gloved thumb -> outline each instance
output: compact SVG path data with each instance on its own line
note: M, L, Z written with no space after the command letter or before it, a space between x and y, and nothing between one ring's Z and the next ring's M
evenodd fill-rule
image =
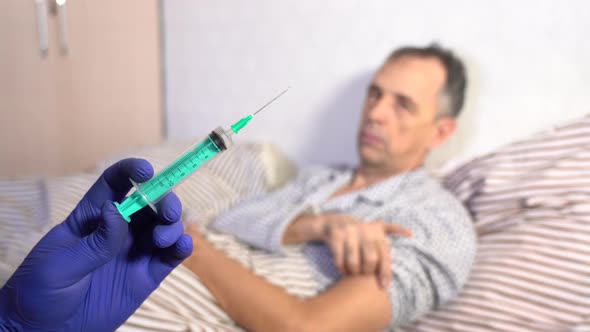
M96 251L103 257L97 262L98 266L102 265L116 256L123 247L128 235L128 222L126 222L112 201L108 201L103 204L101 212L102 219L95 231L85 238L94 245Z
M128 224L123 218L111 200L103 204L101 211L101 217L97 227L93 232L81 239L77 246L74 250L74 254L68 268L68 276L71 281L79 280L111 260L118 255L124 246L128 235Z

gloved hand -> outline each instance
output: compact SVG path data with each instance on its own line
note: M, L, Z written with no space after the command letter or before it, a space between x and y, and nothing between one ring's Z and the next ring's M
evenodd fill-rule
M137 212L127 224L112 202L122 200L131 187L130 178L137 182L144 182L153 176L153 169L147 161L138 159L125 159L107 169L82 199L66 220L56 226L40 240L0 291L0 330L17 331L112 331L122 324L158 286L172 270L191 254L193 246L191 237L185 233L180 221L181 205L177 196L171 193L157 204L158 214L154 213L149 207Z

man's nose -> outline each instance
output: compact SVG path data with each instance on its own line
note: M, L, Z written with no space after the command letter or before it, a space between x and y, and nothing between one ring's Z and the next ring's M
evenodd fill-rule
M387 115L390 111L389 105L390 101L386 100L389 98L381 98L370 108L369 108L367 116L370 121L381 123L385 120Z

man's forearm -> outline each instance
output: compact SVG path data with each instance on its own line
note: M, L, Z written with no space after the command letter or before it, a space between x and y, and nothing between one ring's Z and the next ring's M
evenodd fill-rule
M301 302L296 298L288 294L283 290L267 282L228 257L222 252L213 247L209 242L201 238L196 241L196 248L192 256L185 261L185 265L195 273L216 299L224 311L241 326L250 331L292 331L305 330L298 325L304 322L300 309Z
M318 296L305 300L301 300L289 294L285 291L253 273L215 248L197 232L187 231L193 236L196 248L192 256L185 261L185 265L195 273L216 299L223 310L239 325L249 331L281 331L286 332L295 331L299 332L314 331L377 331L383 329L391 319L390 303L386 292L379 288L375 276L361 276L346 278Z
M321 235L322 235L325 216L323 215L307 214L307 213L299 216L289 225L284 234L282 243L286 245L304 243L312 241L319 241L322 239Z

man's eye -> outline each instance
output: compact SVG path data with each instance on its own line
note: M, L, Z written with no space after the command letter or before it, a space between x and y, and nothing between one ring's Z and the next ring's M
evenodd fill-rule
M381 94L379 90L374 88L370 88L367 93L367 97L371 99L379 99L381 96Z
M409 112L411 111L410 103L406 100L402 99L398 99L396 103L396 109L398 109L402 111Z

